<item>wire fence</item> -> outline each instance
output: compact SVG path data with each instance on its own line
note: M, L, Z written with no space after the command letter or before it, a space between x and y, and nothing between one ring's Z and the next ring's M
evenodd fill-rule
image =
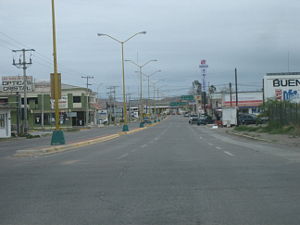
M277 124L281 126L293 125L294 126L300 126L300 104L293 103L287 102L273 102L275 103L269 105L268 108L268 114L270 122L270 123Z

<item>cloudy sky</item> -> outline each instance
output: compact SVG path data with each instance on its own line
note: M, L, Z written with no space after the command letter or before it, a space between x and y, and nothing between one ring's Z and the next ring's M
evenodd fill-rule
M173 95L186 93L193 80L201 80L201 73L199 67L200 59L206 59L209 66L207 78L208 82L221 88L226 84L234 81L234 68L238 67L240 89L259 89L263 75L269 72L300 71L300 30L298 26L300 22L300 0L281 1L275 0L212 0L208 1L192 0L177 1L173 0L56 0L56 16L59 71L62 75L63 82L76 85L84 86L84 81L81 76L89 75L95 77L92 82L94 91L98 86L101 91L101 95L106 95L106 87L113 85L121 86L121 45L106 37L98 37L96 33L107 33L119 39L124 40L139 31L147 31L147 35L138 35L125 44L125 58L137 61L141 64L151 59L159 60L145 66L144 72L149 74L159 69L163 71L153 76L153 80L162 80L158 83L165 95ZM33 48L37 51L32 55L33 65L28 69L28 73L38 80L47 80L52 71L51 0L0 0L0 75L22 75L22 71L12 66L12 54L11 49L28 48ZM134 65L126 63L126 79L128 91L134 95L138 93L138 76ZM118 94L122 93L119 87Z

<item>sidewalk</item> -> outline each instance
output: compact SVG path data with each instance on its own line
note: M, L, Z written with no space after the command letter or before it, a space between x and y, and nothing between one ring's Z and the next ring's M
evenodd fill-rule
M272 134L257 132L241 131L243 132L237 131L235 131L233 127L229 128L222 127L224 128L220 128L214 129L215 131L219 133L226 133L231 135L240 136L246 138L248 138L259 141L263 141L278 145L294 147L300 147L300 138L299 136L297 137L289 135L283 134Z

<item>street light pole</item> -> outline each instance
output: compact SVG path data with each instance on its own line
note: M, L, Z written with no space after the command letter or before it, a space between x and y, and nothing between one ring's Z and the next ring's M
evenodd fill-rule
M152 59L141 65L131 60L125 60L126 62L130 62L139 68L140 78L140 113L139 118L140 116L140 127L144 127L143 116L144 107L143 104L143 90L142 83L143 85L142 81L143 79L142 74L143 76L142 68L148 64L152 62L156 62L159 60L155 59Z
M124 60L124 44L131 39L137 35L142 34L146 34L146 31L141 31L143 32L139 32L133 35L124 41L121 41L107 34L98 33L97 35L100 36L106 36L121 44L121 49L122 67L122 78L123 96L123 104L124 120L123 131L127 131L129 130L128 126L127 117L127 112L126 99L125 82L125 77Z
M59 106L59 101L58 103L61 93L61 78L59 72L58 74L57 61L56 38L55 16L55 9L54 0L52 0L52 25L53 45L53 57L54 73L51 75L53 82L51 82L52 98L54 97L55 118L55 131L53 131L51 142L51 145L58 145L65 144L64 134L62 130L60 130Z
M158 80L152 83L154 92L154 98L153 96L154 100L154 123L158 122L157 121L157 100L159 95L159 91L157 87L156 89L156 84L161 81L164 81L162 80ZM157 96L155 96L156 94L156 90L157 92Z
M162 71L160 70L158 70L154 72L149 75L145 74L143 75L147 77L148 85L148 97L147 102L146 113L148 113L148 107L150 112L149 104L150 98L150 77L151 77L157 73Z

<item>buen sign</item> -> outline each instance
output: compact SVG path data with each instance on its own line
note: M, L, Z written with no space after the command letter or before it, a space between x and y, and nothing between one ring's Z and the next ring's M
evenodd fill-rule
M264 89L265 99L271 99L281 101L289 101L291 102L300 103L300 72L296 72L298 73L268 73L264 78Z

